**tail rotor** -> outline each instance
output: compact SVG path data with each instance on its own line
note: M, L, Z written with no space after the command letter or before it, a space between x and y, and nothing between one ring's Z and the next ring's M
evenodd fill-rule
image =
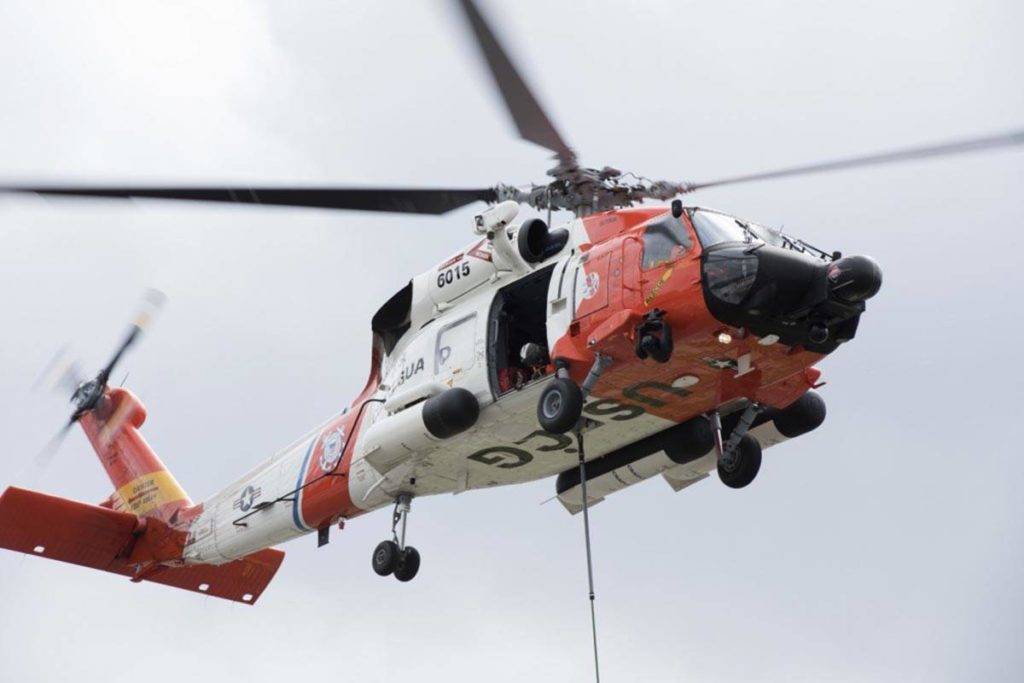
M73 426L86 414L97 407L104 395L111 375L128 350L135 345L160 311L166 299L163 293L155 289L149 289L144 294L138 310L123 340L104 367L91 379L85 379L77 362L71 359L67 347L62 348L46 366L35 386L47 383L57 390L70 392L73 411L66 422L34 458L35 466L44 471L52 462L61 445Z

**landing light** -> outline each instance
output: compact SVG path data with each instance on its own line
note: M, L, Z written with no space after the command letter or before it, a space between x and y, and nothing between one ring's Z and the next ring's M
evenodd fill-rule
M720 344L727 345L732 342L732 336L727 332L722 331L717 335L717 339Z

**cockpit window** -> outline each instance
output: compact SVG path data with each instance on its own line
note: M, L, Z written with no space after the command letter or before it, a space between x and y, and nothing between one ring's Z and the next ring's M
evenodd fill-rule
M730 245L706 252L704 267L705 280L711 293L717 298L724 302L735 305L740 304L747 295L755 281L758 267L758 257L752 254L742 245Z
M701 243L704 248L725 242L742 242L751 241L751 234L733 217L711 211L697 209L691 213L691 220Z
M647 270L676 259L692 248L692 240L684 223L670 214L665 216L647 225L644 232L643 269Z
M759 238L767 244L780 247L784 246L784 241L781 236L781 232L759 224L751 223L747 223L748 227L755 237Z

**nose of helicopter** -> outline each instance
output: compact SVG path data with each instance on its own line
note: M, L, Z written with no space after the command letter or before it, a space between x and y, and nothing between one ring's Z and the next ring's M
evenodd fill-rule
M830 293L837 298L850 302L862 302L876 295L882 284L882 272L880 267L874 259L863 255L856 255L843 258L833 262L827 267L827 276Z
M841 343L852 339L866 300L877 294L882 284L882 272L877 263L868 256L851 256L829 261L794 250L761 243L755 244L728 243L712 246L702 256L702 275L705 300L712 315L721 322L750 330L760 336L774 335L787 345L801 344L812 350L828 353Z

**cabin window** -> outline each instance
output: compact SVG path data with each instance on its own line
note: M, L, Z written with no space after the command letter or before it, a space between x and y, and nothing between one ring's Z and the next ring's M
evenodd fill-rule
M660 219L647 225L644 231L643 240L643 269L648 270L668 262L676 260L692 248L692 240L684 223L670 214L666 215Z
M476 332L476 314L474 313L450 323L440 328L438 332L435 351L435 375L446 375L468 371L473 364L475 356Z

